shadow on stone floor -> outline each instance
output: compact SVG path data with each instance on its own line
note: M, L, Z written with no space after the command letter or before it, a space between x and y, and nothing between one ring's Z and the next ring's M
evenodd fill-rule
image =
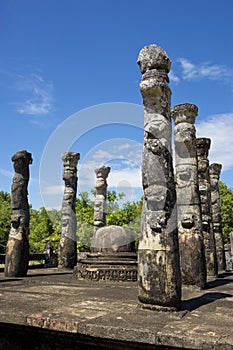
M46 277L47 276L56 276L58 277L64 275L71 275L74 273L71 271L72 272L68 271L66 272L60 272L48 273L50 272L46 273L36 273L32 275L30 275L30 274L24 277L25 278L27 279L28 278Z
M181 310L187 310L191 312L203 306L211 303L217 301L215 300L223 299L228 297L232 297L232 294L224 293L212 292L214 293L206 293L198 297L182 301L182 305Z
M223 286L229 284L233 284L233 279L226 278L232 276L233 276L233 274L226 273L225 275L225 273L220 275L215 280L207 282L205 288L205 290L210 289L217 288L215 287Z
M10 278L8 279L0 280L0 283L6 283L20 281L23 279L21 278Z

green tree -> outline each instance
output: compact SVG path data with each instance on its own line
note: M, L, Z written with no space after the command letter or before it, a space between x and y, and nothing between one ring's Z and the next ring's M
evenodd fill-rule
M89 198L89 194L86 192L82 192L76 200L76 205L77 227L77 246L79 251L90 251L91 244L91 240L94 230L94 201L93 201Z
M12 211L11 206L11 199L10 195L6 192L0 191L0 253L5 253L7 241L11 226L11 215Z
M220 181L219 182L219 188L221 205L222 223L222 224L224 243L229 243L230 240L229 235L232 230L233 232L233 191L232 189L227 187L227 186L224 182Z
M30 251L33 253L42 253L44 249L45 245L47 241L51 240L54 245L55 242L55 251L60 239L60 235L56 234L55 229L53 225L53 223L48 213L44 207L43 207L39 210L31 209L30 212L30 235L29 239L30 245Z
M129 228L133 231L135 238L137 248L140 234L140 232L141 212L142 208L142 198L140 201L134 202L133 203L129 202L124 203L121 208L115 208L112 212L107 215L107 220L106 218L107 225L115 225L124 226Z

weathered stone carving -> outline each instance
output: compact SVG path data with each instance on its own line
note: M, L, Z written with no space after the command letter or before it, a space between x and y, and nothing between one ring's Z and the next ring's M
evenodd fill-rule
M230 247L231 251L231 255L233 256L233 232L230 232L230 245L231 249Z
M136 257L135 253L128 253L130 252L123 253L119 252L117 253L110 254L94 253L87 253L86 259L82 257L74 270L74 276L79 280L102 281L123 281L130 282L137 281L137 264Z
M139 300L143 307L163 309L175 309L179 308L181 297L181 282L179 256L177 223L176 212L176 197L171 150L171 141L172 129L170 115L170 102L171 92L169 88L168 71L169 73L171 63L165 51L157 45L151 45L143 48L139 53L138 62L142 74L142 80L140 86L144 107L144 142L142 168L142 176L144 195L144 199L141 222L141 235L139 243L138 260Z
M211 140L208 138L197 138L196 141L197 149L198 171L199 190L201 202L202 221L205 250L206 263L207 271L207 276L217 276L218 272L216 251L214 234L213 233L212 219L211 204L210 179L209 170L209 166L208 153L210 148Z
M11 222L11 229L9 235L6 252L5 267L5 276L15 277L26 276L28 268L29 260L29 226L30 214L28 200L28 196L29 166L32 162L32 154L24 150L18 152L12 156L12 160L14 163L14 168L15 172L11 190L12 213Z
M212 216L213 230L213 231L215 239L216 249L218 268L221 272L221 270L225 270L226 266L223 237L222 228L222 223L221 208L220 199L219 188L218 184L222 167L222 165L217 163L212 163L209 168L210 176L211 199Z
M197 106L193 104L185 103L173 107L171 113L175 123L174 134L176 165L176 180L178 229L179 237L179 245L181 264L181 269L182 283L188 285L195 285L203 289L206 282L206 269L204 243L202 229L200 199L198 185L197 157L196 146L196 133L194 125L198 110Z
M105 207L107 192L107 184L106 180L110 171L110 167L105 166L101 166L101 167L95 169L95 172L97 179L95 186L96 192L95 202L94 209L94 225L96 230L101 227L105 226L106 224L106 218Z
M77 189L77 165L80 158L80 154L75 152L66 152L62 154L62 159L64 167L63 179L65 183L64 195L62 205L62 230L60 242L58 252L58 267L72 269L77 262L77 243L76 234L77 222L75 209L75 205Z

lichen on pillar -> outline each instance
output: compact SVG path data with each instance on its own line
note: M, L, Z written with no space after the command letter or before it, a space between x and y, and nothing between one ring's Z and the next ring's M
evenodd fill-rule
M60 242L58 250L58 268L71 269L76 265L77 261L77 240L76 235L77 223L75 207L77 190L77 165L80 158L80 154L75 152L65 152L62 156L63 165L64 167L63 178L65 185L63 200L62 205L62 229Z
M108 176L110 171L110 167L106 166L102 166L100 167L99 167L94 170L97 178L95 186L96 192L95 202L94 207L94 224L95 230L106 225L106 210L105 205L106 207L107 186L107 182L106 180Z
M171 64L170 60L165 51L160 47L156 45L151 45L143 48L139 53L138 62L142 75L140 86L144 107L144 141L142 167L142 177L144 197L141 221L141 234L139 242L138 259L138 264L139 300L142 307L163 310L175 310L179 309L181 300L181 281L179 255L176 208L176 195L172 159L171 141L172 133L172 129L170 113L170 102L171 94L168 75Z
M213 231L215 239L218 268L220 272L226 269L226 262L225 258L224 247L222 227L222 223L221 208L219 188L219 181L222 165L217 163L212 163L209 168L210 176L211 198L212 217Z
M29 229L30 213L28 199L28 184L30 175L29 172L29 165L32 164L32 154L23 149L12 156L12 160L14 163L14 168L15 172L12 185L11 192L12 213L11 222L11 227L7 244L5 263L5 276L16 277L26 276L28 268L29 262Z
M193 285L204 289L206 281L206 269L204 243L201 218L201 207L198 186L197 154L196 149L196 132L194 124L198 111L197 105L185 103L172 107L171 114L175 124L174 131L175 154L176 162L176 181L177 203L177 208L178 228L181 269L182 283L186 285Z
M199 189L201 204L202 223L204 240L207 274L210 277L217 276L218 272L217 259L216 252L215 239L213 231L212 219L211 204L210 179L209 166L209 162L208 157L211 141L209 138L197 138L196 141L197 150L198 170L198 175Z

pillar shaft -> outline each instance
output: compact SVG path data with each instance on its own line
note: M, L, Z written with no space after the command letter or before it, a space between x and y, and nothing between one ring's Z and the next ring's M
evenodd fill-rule
M208 138L197 138L196 141L197 149L198 171L199 190L201 202L202 223L205 249L206 264L207 270L207 276L217 276L218 272L217 261L216 253L215 240L213 232L212 219L211 204L210 181L209 166L208 153L210 148L211 140Z
M110 167L102 166L100 167L95 169L95 173L97 178L95 186L96 192L95 202L94 207L94 226L96 230L101 227L105 226L106 224L106 214L105 210L107 191L107 184L106 180L110 171Z
M29 260L29 228L30 214L28 200L28 196L29 166L32 162L32 158L31 154L24 150L13 155L12 160L14 163L14 168L15 172L11 190L12 214L11 221L11 227L7 244L5 264L5 275L13 277L22 276L26 276L28 268Z
M139 243L138 260L139 300L143 307L152 307L156 309L176 309L180 307L181 293L181 284L179 259L178 238L176 214L176 197L171 150L171 141L172 129L170 115L170 102L171 92L168 84L169 80L167 75L170 69L171 63L165 51L157 45L151 45L143 48L139 54L138 61L142 75L142 80L140 86L144 107L144 142L142 168L142 176L144 195L141 223L141 235Z
M187 103L174 106L171 112L172 117L175 123L174 134L176 165L176 180L177 202L177 208L178 228L182 283L188 285L195 285L203 289L206 282L206 270L204 244L202 229L200 199L198 187L197 157L196 148L196 133L194 125L198 110L194 104Z
M215 239L216 249L218 268L220 271L225 270L226 266L224 247L222 227L221 206L220 201L220 197L219 188L218 184L222 167L222 165L217 163L212 163L209 168L210 174L211 200L212 216L213 230L213 231Z
M71 152L65 152L62 156L63 165L64 167L63 178L65 185L63 200L62 205L62 230L60 242L58 250L58 267L63 268L72 269L76 265L77 259L77 244L76 233L77 223L75 207L77 188L77 166L80 155L79 153Z

